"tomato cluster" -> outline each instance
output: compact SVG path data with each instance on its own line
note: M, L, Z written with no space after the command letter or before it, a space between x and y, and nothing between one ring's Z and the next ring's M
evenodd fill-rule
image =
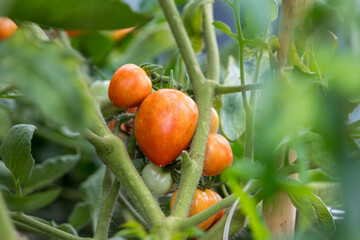
M189 214L189 217L193 216L210 207L216 203L222 200L221 196L217 193L211 189L207 189L203 191L199 189L196 189L195 194L193 198ZM208 228L214 224L224 215L225 209L222 209L217 213L212 216L197 226L199 229L203 230L207 230ZM177 195L178 191L176 190L172 196L170 202L170 209L172 209L174 205Z

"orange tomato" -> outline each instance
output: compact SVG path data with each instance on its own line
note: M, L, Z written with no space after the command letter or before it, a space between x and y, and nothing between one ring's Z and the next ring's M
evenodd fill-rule
M217 133L219 126L219 117L217 111L213 108L211 108L210 123L209 129L209 133Z
M143 153L148 157L151 162L159 166L165 166L177 158L189 144L196 128L198 117L198 109L196 104L190 97L178 90L174 89L160 89L147 97L141 104L137 111L135 119L135 136L138 144Z
M132 31L136 28L134 27L129 27L131 28L126 28L113 31L111 34L112 39L114 39L116 41L120 41L122 39Z
M207 189L204 191L197 189L196 189L194 197L192 201L190 210L189 215L189 217L193 216L210 207L216 203L217 203L216 194L215 196L214 191ZM197 226L199 229L204 230L208 229L212 224L216 218L217 214L215 214ZM172 209L174 205L177 195L178 190L176 190L172 196L170 202L170 209Z
M125 64L116 71L111 80L108 90L108 95L111 102L116 106L120 108L130 108L138 106L151 92L152 88L152 82L143 69L133 64Z
M68 36L68 37L73 38L71 37L75 37L82 34L83 33L85 32L82 30L67 30L66 32Z
M215 133L211 133L208 137L203 170L203 176L214 176L219 174L232 164L233 160L233 156L231 148L229 142L221 135Z
M0 40L2 40L10 37L16 33L18 27L17 26L10 18L4 17L0 17Z

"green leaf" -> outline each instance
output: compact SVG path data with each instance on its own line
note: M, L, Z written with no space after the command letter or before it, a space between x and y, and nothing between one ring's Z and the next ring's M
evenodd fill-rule
M204 4L213 2L210 0L190 0L185 6L183 11L183 15L185 28L188 34L193 46L195 52L201 52L203 48L202 33L202 8Z
M28 179L30 176L35 163L35 161L31 154L31 140L36 127L32 125L26 124L20 124L12 127L4 139L0 147L0 155L3 160L6 167L10 170L13 177L15 181L24 180Z
M253 39L254 38L258 38L262 39L267 33L269 24L277 18L278 13L278 9L276 1L272 0L253 0L249 1L244 1L244 9L246 29L245 27L244 32L245 37Z
M232 94L227 94L223 96L223 105L220 112L220 128L222 133L225 137L231 141L237 141L242 133L244 132L245 128L245 112L243 106L243 101L241 93L234 93ZM240 85L239 75L240 77L240 71L233 58L230 56L227 71L224 82L224 85Z
M5 165L3 161L0 161L0 186L2 186L8 188L10 190L16 189L15 188L15 187L13 179L10 171Z
M7 15L11 18L19 20L35 22L36 23L50 27L69 29L96 30L105 30L125 28L144 24L151 19L149 15L136 13L126 4L121 1L101 0L75 0L53 0L50 2L46 0L33 0L31 1L15 0Z
M6 201L8 208L12 211L23 211L25 212L34 211L50 204L56 200L60 194L61 190L62 189L56 188L54 189L53 189L28 195L21 198L14 195L12 193L3 191L4 197Z
M26 100L35 104L45 118L59 125L65 125L72 128L77 129L85 127L90 121L90 116L94 110L91 97L87 89L84 79L85 77L81 69L84 67L85 63L74 51L65 46L58 43L53 43L41 41L33 34L34 29L28 27L23 30L19 30L11 39L0 43L0 81L6 81L14 84L27 96Z
M319 197L312 193L309 189L302 185L302 183L298 180L293 179L289 179L289 184L287 184L286 190L288 193L290 199L293 204L300 212L302 214L312 223L316 223L322 228L326 230L335 230L334 221L331 214L324 203Z
M310 132L306 132L302 137L300 141L302 142L303 146L305 149L305 156L307 160L311 161L312 164L323 169L326 172L332 176L336 176L337 174L337 169L335 160L324 141L324 138L320 135L316 133Z
M75 155L69 155L59 156L45 160L43 163L35 165L34 169L33 169L31 177L27 180L22 182L22 186L23 194L26 194L48 185L68 172L75 166L80 158L80 153Z
M68 219L68 221L75 229L79 230L87 224L90 220L91 219L90 206L88 203L80 202L81 203L77 203L75 207L71 213Z
M238 36L236 34L232 33L230 27L226 24L223 22L219 21L215 21L214 23L213 21L213 25L219 30L231 37L237 38Z
M159 55L167 51L175 49L175 42L172 37L171 32L167 23L159 23L161 24L151 25L140 32L126 49L121 55L113 56L112 63L115 69L122 65L130 62L139 65L147 61L151 61Z
M101 201L102 189L102 184L105 173L105 166L102 166L102 167L89 177L82 183L80 187L80 191L82 192L84 201L89 205L90 205L90 211L92 222L92 226L94 232L96 230L98 215L99 217L99 210Z

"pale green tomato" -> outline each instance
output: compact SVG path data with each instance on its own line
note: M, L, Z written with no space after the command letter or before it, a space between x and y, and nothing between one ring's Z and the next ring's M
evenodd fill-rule
M145 183L154 196L160 196L165 195L171 192L173 187L173 181L170 172L166 172L160 167L156 165L152 164L148 164L143 170L142 175L142 177Z

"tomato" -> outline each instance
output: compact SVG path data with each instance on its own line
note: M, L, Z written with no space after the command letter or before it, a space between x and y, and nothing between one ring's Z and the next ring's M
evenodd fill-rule
M6 38L10 37L15 34L15 33L17 30L17 26L10 18L4 17L0 17L0 40L2 40Z
M82 30L67 30L66 32L68 36L68 37L72 38L80 35L85 32Z
M203 173L204 176L214 176L219 174L232 164L233 160L233 156L231 148L229 142L221 135L215 133L211 133L208 137L207 145L206 149Z
M165 171L160 167L156 165L152 164L147 164L149 165L146 165L142 172L142 177L145 183L154 196L156 196L156 197L165 195L171 192L173 188L173 180L169 171Z
M213 108L211 108L210 123L209 132L212 133L217 133L219 126L219 117L217 111Z
M225 209L223 209L219 211L216 215L213 223L211 224L213 225L218 221L219 221L222 216L224 215L225 211ZM208 190L212 191L215 196L215 197L218 203L219 202L222 200L222 197L216 192L210 189Z
M125 64L116 71L111 80L108 91L108 95L111 102L116 106L120 108L130 108L138 106L151 92L152 88L152 82L143 69L133 64Z
M217 203L217 199L214 193L214 191L207 189L205 191L199 190L201 189L196 189L194 197L192 201L190 210L189 215L189 217L195 215ZM217 214L215 214L197 226L199 229L204 230L208 229L212 224L216 218ZM170 209L172 209L174 205L176 198L178 190L176 190L172 196L171 200L170 201Z
M91 84L90 89L90 91L100 104L102 106L108 104L110 104L110 101L108 95L108 90L110 82L109 80L106 80L102 81L95 81Z
M112 39L114 39L116 41L120 41L122 39L132 31L136 28L133 27L129 27L131 28L126 28L113 31L111 35Z
M121 130L126 132L130 135L132 131L134 123L134 118L131 118L128 122L122 123L120 126ZM133 107L135 108L130 108L125 111L125 113L135 114L137 110L137 107Z
M135 136L138 144L143 153L149 158L151 162L159 166L165 166L177 158L189 144L194 133L198 119L198 109L196 104L190 97L176 89L160 89L147 97L141 104L137 111L135 119Z
M114 118L110 120L107 124L107 125L110 130L111 131L113 132L115 128L116 124L116 119ZM126 137L126 136L123 132L119 132L118 135L119 138L121 139L125 139Z

